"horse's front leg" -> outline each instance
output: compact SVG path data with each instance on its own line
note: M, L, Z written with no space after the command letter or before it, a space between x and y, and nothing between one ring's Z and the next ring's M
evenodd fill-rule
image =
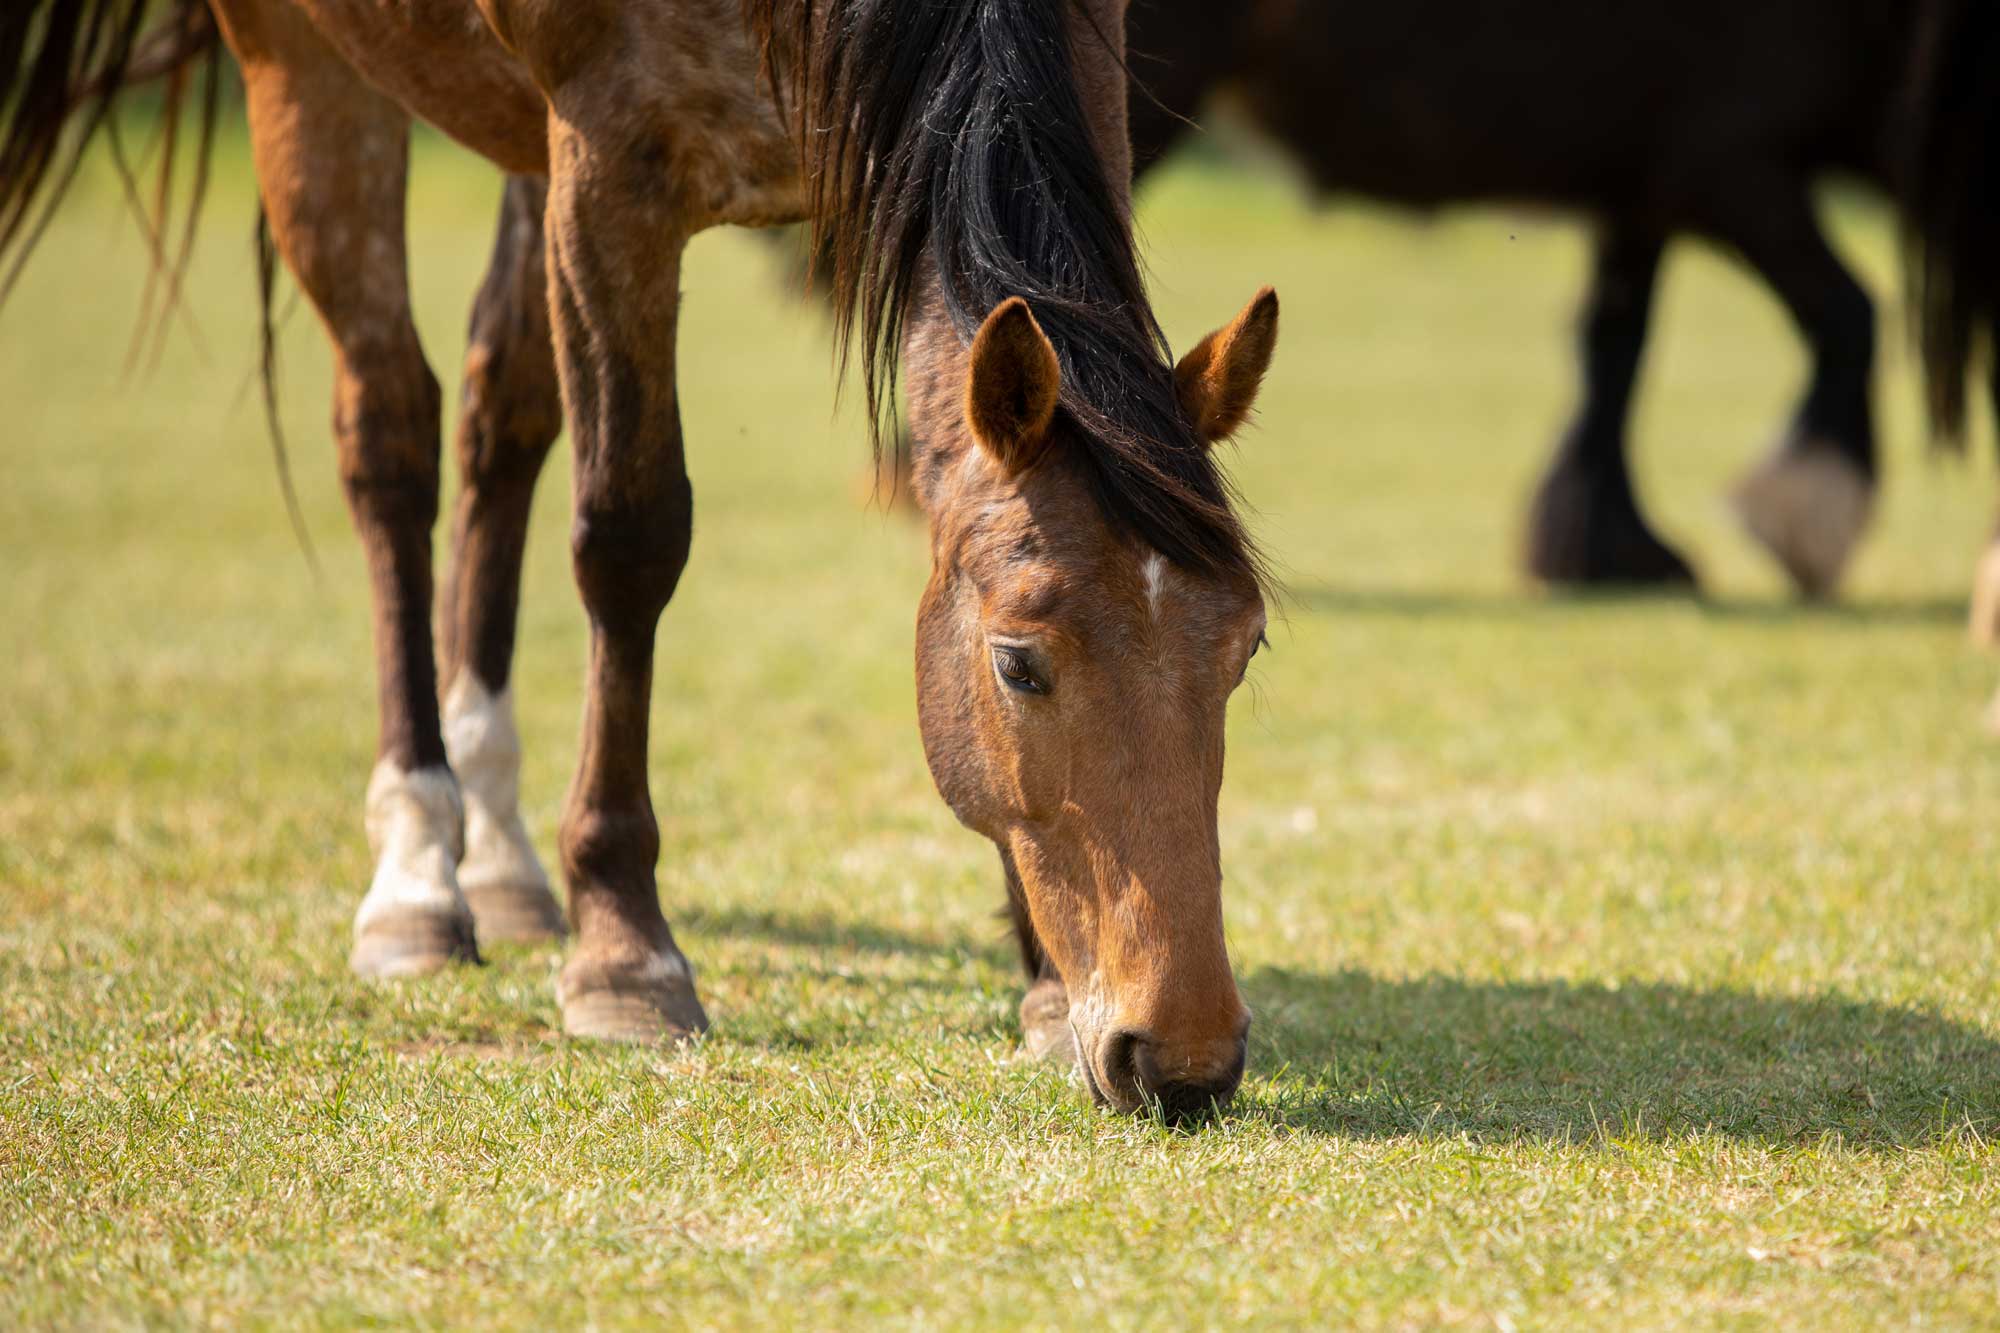
M1042 944L1030 915L1026 892L1010 853L1002 847L1000 854L1011 923L1015 932L1028 985L1019 1009L1024 1055L1070 1066L1076 1062L1074 1035L1069 1019L1069 998L1064 980Z
M648 717L656 625L684 569L690 545L692 494L685 468L675 380L679 261L687 232L673 205L671 178L621 138L617 117L551 117L551 184L548 215L550 302L574 450L572 556L590 631L587 693L578 765L562 818L559 842L576 944L556 986L566 1029L576 1035L639 1040L688 1036L707 1027L688 967L659 908L655 873L660 841L647 783Z
M536 481L561 425L562 405L551 343L543 222L548 187L542 178L517 176L508 178L491 262L470 321L456 450L462 486L454 509L452 557L436 606L444 740L465 801L465 852L458 868L458 883L474 915L480 942L547 940L563 933L562 915L518 810L520 751L510 683L523 559Z

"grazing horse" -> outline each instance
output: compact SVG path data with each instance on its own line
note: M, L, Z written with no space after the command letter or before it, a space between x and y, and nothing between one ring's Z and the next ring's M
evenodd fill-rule
M324 321L335 351L339 470L372 576L381 728L365 821L379 864L355 919L352 966L365 977L401 977L477 958L480 939L554 934L561 921L514 804L518 754L507 686L529 495L559 423L566 417L575 449L572 559L591 634L581 752L558 835L574 943L556 986L566 1030L579 1036L655 1040L698 1034L708 1022L656 895L658 832L648 787L647 730L656 624L688 556L692 501L677 410L675 335L682 247L703 227L812 221L844 298L843 346L859 345L871 405L892 403L900 361L934 554L915 635L920 727L936 785L961 820L995 842L1032 986L1022 1013L1028 1046L1069 1055L1100 1102L1188 1113L1229 1097L1241 1077L1248 1020L1224 949L1216 820L1226 707L1263 635L1265 580L1210 447L1245 420L1276 339L1277 303L1268 290L1174 365L1143 289L1130 232L1122 0L230 0L211 0L217 28L243 72L256 172L273 242ZM451 571L433 599L429 542L439 494L439 392L410 322L402 226L410 117L419 116L511 172L492 264L473 314ZM132 69L193 60L208 39L198 0L175 0L165 44L134 43L147 0L32 0L0 23L1 161L36 168L0 176L0 241L19 236L37 182L67 177L54 143L71 108L86 105L92 127Z
M1626 464L1627 420L1663 248L1677 234L1699 235L1730 249L1767 282L1799 325L1813 356L1808 389L1776 451L1735 493L1739 513L1809 598L1832 594L1871 512L1877 466L1870 383L1876 336L1872 303L1825 240L1809 196L1815 178L1839 171L1891 188L1898 184L1905 113L1924 96L1912 73L1920 45L1987 0L1695 0L1674 4L1624 5L1582 0L1499 6L1472 0L1243 0L1133 0L1128 35L1135 84L1129 108L1136 166L1141 172L1180 137L1209 98L1223 92L1301 163L1317 187L1425 209L1455 203L1508 202L1565 207L1596 223L1594 269L1580 324L1583 400L1534 499L1526 559L1531 574L1554 583L1693 583L1693 570L1645 521Z

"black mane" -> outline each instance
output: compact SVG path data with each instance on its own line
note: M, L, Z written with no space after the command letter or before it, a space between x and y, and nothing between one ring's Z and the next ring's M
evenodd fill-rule
M1179 564L1204 572L1259 576L1259 561L1231 506L1228 485L1179 408L1165 342L1146 297L1130 232L1110 189L1073 76L1066 0L744 0L773 80L792 99L815 219L815 250L829 262L842 356L859 343L871 421L878 443L893 409L896 369L906 315L933 266L949 316L967 341L992 308L1011 295L1025 298L1056 349L1063 375L1062 399L1104 513Z

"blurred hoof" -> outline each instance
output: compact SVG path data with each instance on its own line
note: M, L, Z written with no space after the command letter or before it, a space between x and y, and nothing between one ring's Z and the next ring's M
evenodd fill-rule
M478 939L485 944L499 943L524 944L558 940L566 936L567 929L561 907L545 882L520 884L498 883L460 884L474 920Z
M1989 648L2000 646L2000 540L1996 540L1981 557L1976 569L1971 601L1969 631L1974 644Z
M710 1025L693 987L691 971L683 957L670 944L668 954L641 960L595 961L578 954L565 967L556 987L566 1033L575 1038L653 1044L687 1041L705 1033Z
M1066 990L1062 982L1052 977L1045 977L1032 984L1019 1007L1022 1029L1022 1053L1031 1058L1065 1066L1077 1064L1073 1030L1069 1022L1069 1008Z
M1984 715L1984 726L1988 733L2000 737L2000 692L1996 694L1988 706Z
M1803 598L1820 601L1835 594L1850 557L1871 518L1875 483L1831 446L1791 440L1740 484L1734 494L1735 509L1746 528L1782 564Z
M413 909L374 913L357 932L348 964L355 975L372 980L390 980L426 976L458 963L480 964L473 920L463 913L440 913Z
M1669 589L1694 589L1698 579L1687 562L1653 533L1622 486L1600 482L1565 460L1560 460L1542 481L1531 507L1526 565L1531 578L1557 586L1648 586Z

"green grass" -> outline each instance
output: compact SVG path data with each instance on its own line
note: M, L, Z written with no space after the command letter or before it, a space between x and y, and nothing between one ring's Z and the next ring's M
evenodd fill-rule
M1278 365L1236 469L1293 597L1235 712L1221 820L1231 949L1256 1020L1248 1083L1228 1116L1193 1134L1099 1114L1057 1076L1014 1060L1016 990L991 850L957 827L930 789L913 724L910 636L927 554L920 532L859 505L857 420L835 415L822 322L775 294L772 260L747 236L706 236L689 262L681 364L699 524L693 562L662 627L652 772L663 824L662 891L717 1027L690 1053L595 1049L559 1038L550 949L497 951L490 967L377 990L344 973L349 920L370 870L358 818L374 733L364 585L329 461L326 352L309 312L290 320L284 400L306 511L329 573L315 586L290 541L247 376L253 360L248 186L233 144L194 273L193 321L151 375L120 375L142 257L108 182L93 172L0 323L0 1176L0 1324L987 1325L1988 1325L2000 1323L1999 765L1977 722L1995 670L1963 643L1959 606L1990 517L1991 463L1926 465L1896 309L1884 311L1889 489L1842 607L1801 611L1717 499L1782 424L1802 366L1781 310L1718 257L1674 252L1637 428L1644 488L1660 526L1698 559L1713 600L1567 599L1534 593L1514 573L1523 498L1573 397L1567 331L1584 252L1570 227L1495 213L1429 223L1308 207L1270 179L1187 162L1149 189L1142 212L1166 326L1183 347L1270 280L1287 301ZM529 824L547 852L574 750L583 638L562 539L568 482L559 463L545 482L527 579L519 679ZM497 189L486 169L427 139L412 214L420 320L449 383ZM1880 215L1841 200L1840 235L1879 292L1894 292L1892 236Z

